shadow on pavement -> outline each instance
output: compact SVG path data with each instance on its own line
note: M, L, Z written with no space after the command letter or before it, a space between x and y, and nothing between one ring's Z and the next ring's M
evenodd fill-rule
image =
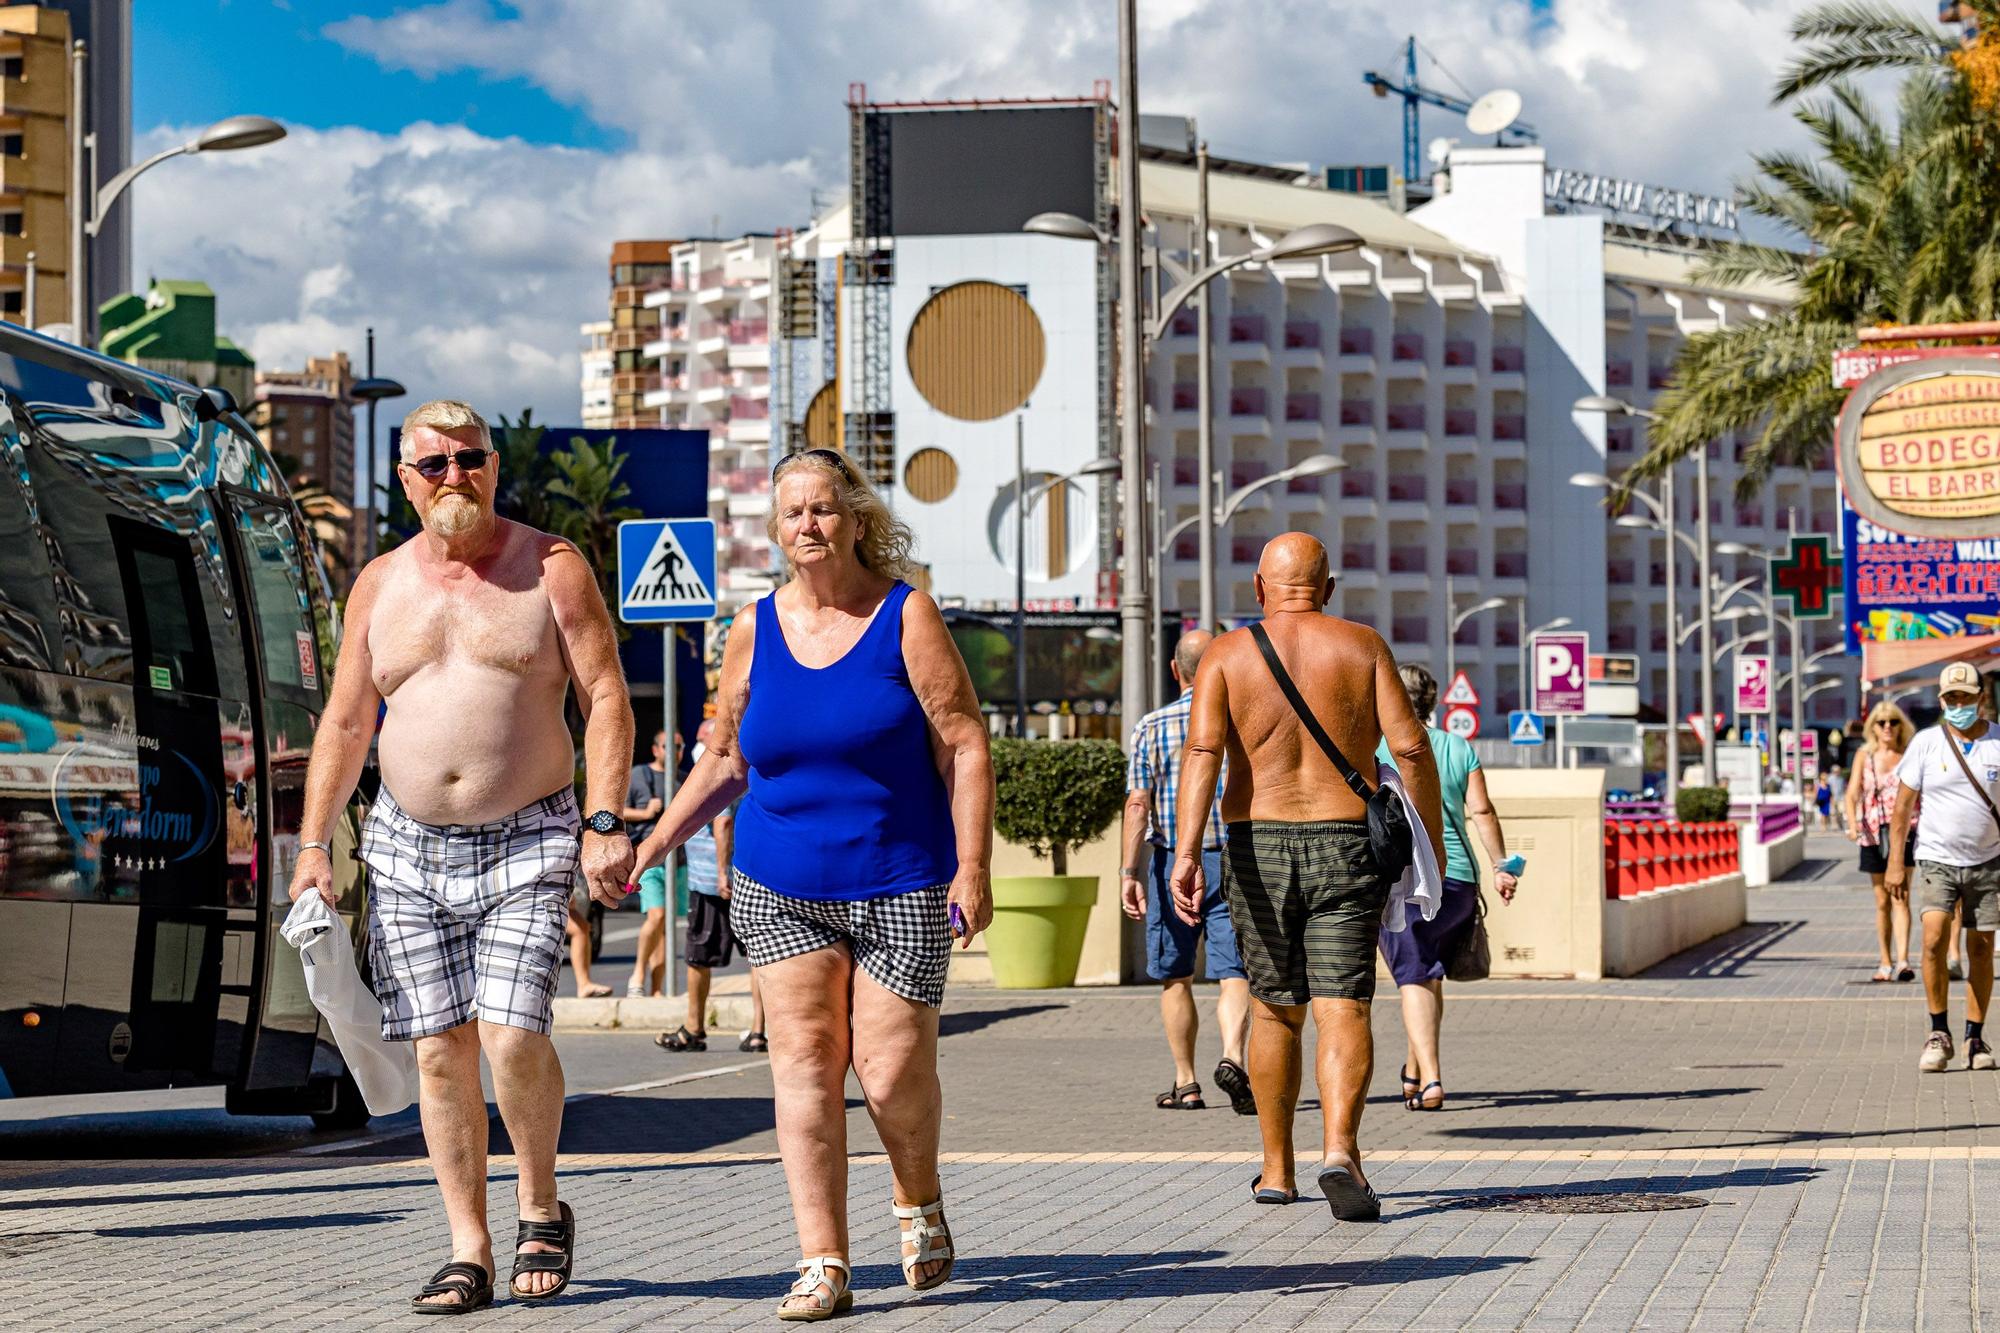
M775 1124L771 1097L651 1097L641 1095L595 1098L566 1106L558 1151L562 1154L618 1152L639 1154L703 1152L747 1138L774 1133ZM414 1126L406 1133L356 1146L350 1154L363 1156L423 1156L425 1149L420 1126ZM489 1102L489 1153L510 1154L513 1148L495 1107ZM865 1105L851 1096L844 1105L851 1112ZM325 1156L336 1159L349 1153L331 1152Z
M1542 1089L1496 1092L1447 1090L1445 1111L1481 1109L1514 1110L1532 1107L1580 1103L1658 1102L1707 1099L1748 1095L1764 1090L1750 1087L1726 1087L1722 1088L1692 1088L1662 1091L1594 1092L1571 1089ZM1368 1098L1371 1105L1403 1105L1400 1093Z
M939 1027L940 1037L962 1035L984 1029L1007 1020L1071 1008L1066 1004L1035 1004L1016 1007L947 1012L940 1016Z
M1746 964L1758 961L1777 961L1760 958L1767 950L1805 926L1804 921L1755 922L1736 928L1705 943L1683 951L1639 974L1642 980L1711 979L1741 976ZM1824 961L1816 958L1788 960L1818 965Z
M1515 1140L1533 1142L1603 1139L1684 1132L1676 1129L1637 1125L1544 1124L1498 1124L1447 1128L1436 1130L1442 1136L1486 1140Z
M852 1275L857 1299L864 1308L884 1298L892 1304L921 1300L921 1308L1034 1300L1084 1302L1176 1296L1329 1291L1342 1287L1403 1283L1419 1278L1453 1278L1535 1262L1527 1255L1441 1256L1403 1255L1342 1262L1282 1264L1235 1263L1225 1250L1194 1250L1144 1254L1112 1253L1055 1255L1037 1254L960 1259L950 1284L919 1297L905 1288L901 1271L895 1264L859 1264ZM660 1282L636 1279L577 1280L564 1304L586 1304L664 1296L780 1301L790 1275L760 1274L733 1278Z
M204 1221L143 1226L97 1228L91 1233L101 1237L126 1239L187 1237L225 1234L367 1226L402 1222L405 1213L342 1213L334 1212L293 1216L261 1217L220 1217Z
M1460 1210L1466 1201L1501 1192L1516 1193L1540 1188L1568 1192L1662 1194L1695 1194L1727 1188L1799 1187L1823 1173L1820 1167L1777 1164L1767 1167L1743 1167L1720 1172L1675 1174L1660 1173L1585 1181L1568 1178L1540 1186L1509 1183L1488 1188L1440 1189L1383 1192L1385 1222L1395 1222ZM1423 1206L1407 1209L1399 1205L1403 1199L1421 1199L1427 1201Z

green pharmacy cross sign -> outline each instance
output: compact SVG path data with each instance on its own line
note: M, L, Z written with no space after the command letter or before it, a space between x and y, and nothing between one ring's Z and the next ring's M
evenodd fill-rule
M1824 535L1795 535L1791 539L1789 555L1771 565L1769 593L1773 596L1790 598L1790 615L1796 619L1824 619L1833 616L1832 597L1842 580L1842 563L1831 555L1830 538Z

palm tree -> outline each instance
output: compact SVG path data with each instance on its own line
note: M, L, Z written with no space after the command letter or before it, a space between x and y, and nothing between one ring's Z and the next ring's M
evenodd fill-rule
M567 449L549 456L548 462L557 476L547 483L553 531L575 543L592 569L608 606L618 606L616 580L618 527L621 522L643 516L639 509L617 503L631 493L629 485L617 480L627 456L617 450L615 435L594 446L586 437L573 436Z
M504 432L500 449L499 489L495 503L496 511L536 529L547 531L555 530L548 487L555 474L550 460L541 454L541 443L547 427L534 423L532 408L524 408L516 419L510 420L502 413L499 420Z
M1861 327L1990 319L2000 312L2000 126L1985 70L2000 70L2000 36L1984 36L1963 47L1901 10L1858 0L1835 0L1800 17L1792 34L1808 45L1776 85L1776 101L1790 101L1818 151L1756 155L1760 179L1739 189L1743 207L1809 242L1810 252L1747 243L1716 253L1698 267L1701 279L1726 286L1761 285L1789 288L1795 304L1768 319L1693 336L1680 350L1671 386L1658 399L1648 452L1631 471L1633 479L1656 476L1716 436L1755 430L1738 491L1753 496L1775 466L1810 466L1828 446L1844 394L1830 382L1831 357ZM1893 123L1887 123L1847 76L1881 69L1905 69ZM2000 35L2000 0L1963 0L1968 16Z

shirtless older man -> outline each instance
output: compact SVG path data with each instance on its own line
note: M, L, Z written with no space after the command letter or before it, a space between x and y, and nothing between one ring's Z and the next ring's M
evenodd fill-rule
M575 1239L574 1214L557 1196L555 1161L565 1084L549 1033L571 883L580 863L593 895L610 906L620 902L634 855L619 814L632 749L633 720L610 617L587 563L573 545L494 514L497 465L486 423L466 404L438 400L405 418L398 474L424 531L364 569L349 598L337 669L308 770L301 851L290 895L334 894L327 839L361 772L384 701L378 753L383 788L364 825L361 856L370 868L369 953L386 1039L416 1042L422 1124L452 1233L452 1254L412 1303L432 1310L490 1305L495 1270L486 1207L488 1122L478 1067L482 1048L492 1068L497 1102L518 1162L519 1225L511 1290L521 1300L551 1299L568 1284ZM562 710L572 683L584 719L588 821L579 837L572 744Z
M1177 913L1193 923L1205 891L1200 847L1225 752L1230 774L1221 806L1229 830L1223 866L1224 887L1252 1000L1250 1072L1263 1146L1263 1171L1252 1187L1258 1202L1288 1203L1297 1197L1292 1131L1301 1077L1301 1037L1309 1006L1318 1034L1317 1080L1324 1119L1323 1159L1317 1179L1337 1219L1374 1220L1381 1208L1361 1169L1358 1129L1374 1061L1370 1022L1377 934L1390 886L1370 852L1363 803L1304 727L1266 662L1250 628L1217 638L1203 657L1197 674L1178 796L1178 839L1171 885ZM1325 547L1309 534L1291 532L1273 539L1263 551L1254 585L1267 635L1312 712L1351 766L1372 778L1374 750L1385 737L1438 858L1443 859L1439 781L1424 727L1414 713L1387 645L1372 629L1322 613L1333 588Z

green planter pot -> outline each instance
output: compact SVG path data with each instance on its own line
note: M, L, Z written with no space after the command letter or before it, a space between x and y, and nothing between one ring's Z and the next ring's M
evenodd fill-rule
M986 937L995 986L1002 988L1031 989L1074 986L1090 911L1099 893L1096 876L1037 876L997 878L992 881L994 912Z

